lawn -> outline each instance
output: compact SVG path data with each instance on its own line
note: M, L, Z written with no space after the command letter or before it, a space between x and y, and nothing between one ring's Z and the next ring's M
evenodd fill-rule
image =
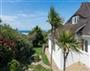
M40 47L34 47L35 53L40 56L41 56L43 63L47 64L48 66L49 64L49 62L47 57L43 51L42 53L42 48Z
M42 55L42 60L44 64L49 65L50 65L47 57L43 52Z
M40 47L35 47L32 49L34 49L36 54L41 55L42 53L42 48Z

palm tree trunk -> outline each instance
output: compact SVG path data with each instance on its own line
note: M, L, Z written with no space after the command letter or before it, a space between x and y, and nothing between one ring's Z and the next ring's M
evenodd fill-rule
M51 48L51 71L52 71L52 52L53 54L52 46Z
M64 60L63 71L66 71L66 58L64 54Z
M63 54L64 59L63 70L64 71L66 71L66 61L69 53L69 49L67 53L66 51L65 48Z
M51 41L52 42L51 45L51 59L50 57L51 61L51 71L52 71L52 58L53 48L52 50L53 46L53 36L52 36ZM52 34L50 34L53 35L53 27L52 28L52 33L51 31Z
M63 55L63 59L64 57L63 63L64 61L63 66L63 71L65 71L66 65L65 53L65 49L64 48Z
M52 71L52 61L53 51L54 46L55 48L54 37L55 35L54 30L54 26L52 26L52 42L51 46L52 44L51 49L51 71Z

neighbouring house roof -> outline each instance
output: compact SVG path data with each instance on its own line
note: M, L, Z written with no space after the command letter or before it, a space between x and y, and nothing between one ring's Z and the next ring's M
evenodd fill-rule
M82 3L80 7L75 13L72 17L71 15L71 18L65 23L64 28L67 29L72 30L74 32L78 32L78 31L82 32L82 35L90 35L90 2L86 2ZM73 17L76 16L77 16L77 15L81 17L83 20L79 20L77 24L72 24L71 22ZM81 28L82 30L80 30ZM82 28L83 28L84 29L82 29Z

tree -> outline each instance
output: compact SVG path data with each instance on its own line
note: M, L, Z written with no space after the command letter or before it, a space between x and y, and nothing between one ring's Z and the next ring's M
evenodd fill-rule
M55 10L54 7L51 7L48 15L48 22L50 23L51 27L52 38L52 42L51 53L51 71L52 69L52 57L53 49L55 45L55 40L54 42L55 36L55 32L58 27L62 25L62 21L63 23L61 16L60 18L58 14Z
M68 55L71 50L77 52L81 52L79 50L80 44L79 46L79 42L76 38L75 40L75 34L68 30L62 30L64 31L60 32L60 34L58 42L60 46L61 50L62 48L63 53L64 65L63 63L64 67L63 65L63 71L67 70L66 69L66 62Z
M36 26L29 34L28 37L29 35L29 40L32 41L32 43L34 47L38 46L42 46L42 45L44 42L44 38L43 31L39 28L41 27ZM30 40L30 39L31 39L32 40Z

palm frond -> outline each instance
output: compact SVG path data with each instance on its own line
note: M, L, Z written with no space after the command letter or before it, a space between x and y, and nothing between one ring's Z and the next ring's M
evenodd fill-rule
M80 50L80 44L77 40L76 38L75 40L75 37L73 33L68 30L63 30L60 34L60 36L58 37L60 37L58 41L60 48L64 48L69 49L73 51L80 52L79 48Z

